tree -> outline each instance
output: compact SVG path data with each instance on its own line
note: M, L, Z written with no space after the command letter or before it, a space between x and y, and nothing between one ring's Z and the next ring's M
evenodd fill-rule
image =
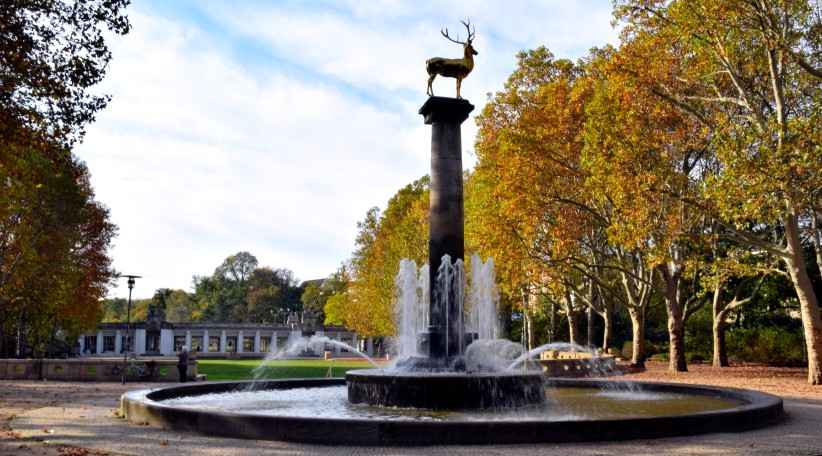
M427 258L428 225L427 220L429 179L425 177L400 189L389 201L385 211L381 214L378 208L369 209L364 220L358 223L359 232L356 241L356 249L351 260L351 281L346 291L346 304L342 309L342 320L346 326L364 336L381 336L394 334L394 278L398 272L400 260L404 258L414 259L421 266Z
M170 291L165 300L165 316L167 321L178 322L187 322L196 320L195 314L196 310L193 299L183 290L176 289Z
M301 290L297 285L293 272L287 269L273 269L264 267L254 270L250 279L250 284L248 292L248 299L249 321L280 323L284 325L289 314L303 309L300 300Z
M641 66L647 78L665 82L674 78L667 69L677 63L677 57L641 64L629 50L621 49L599 62L596 70L598 74L596 91L587 108L587 120L585 128L585 163L590 174L588 185L601 204L609 204L607 233L610 243L622 251L642 251L649 266L659 279L656 283L664 300L668 319L670 369L676 371L688 370L685 355L685 321L707 301L697 292L702 266L699 262L704 256L707 218L682 200L698 193L710 168L709 135L699 122L654 95L651 89L625 72L624 68L631 65ZM621 269L623 274L630 274L630 270Z
M123 298L114 298L110 299L103 300L103 315L101 319L102 322L122 322L126 321L126 318L128 303L127 299Z
M94 200L87 168L62 147L49 142L8 144L0 161L0 263L0 351L7 355L22 356L32 354L42 356L49 342L59 330L70 338L97 322L102 314L101 300L115 275L107 252L117 228L110 223L108 210Z
M326 291L327 297L323 306L324 321L326 325L345 325L345 315L349 304L348 300L349 298L348 289L351 284L350 266L344 262L340 267L323 282L323 287Z
M219 279L236 283L241 285L245 283L249 278L258 265L258 260L254 256L247 252L243 251L231 256L227 257L219 267L215 268L214 277Z
M751 249L766 251L782 261L799 299L808 356L808 383L822 385L822 315L806 264L820 259L807 258L802 239L813 241L818 257L822 244L819 228L822 175L822 114L818 69L820 65L819 43L820 15L808 0L787 0L779 3L760 0L698 0L687 2L620 0L617 4L617 16L625 22L623 48L632 54L624 69L658 97L710 130L711 148L718 164L707 178L701 194L676 195L685 203L718 221L722 226L724 236ZM664 64L672 77L659 80L647 72L648 63ZM762 232L767 226L779 226L775 231Z
M248 283L253 271L257 268L258 260L248 252L239 252L226 258L215 270L211 277L194 277L196 299L203 310L203 318L209 321L227 322L232 321L246 321L248 316Z
M3 75L0 84L0 135L4 142L27 136L29 131L34 131L51 141L68 147L82 137L85 125L93 120L96 113L105 107L110 97L91 93L90 88L102 80L111 56L104 37L106 31L121 35L125 34L131 29L124 11L130 0L84 0L72 1L13 0L0 3L0 65Z
M531 328L530 320L532 312L527 296L546 288L550 279L562 280L574 267L567 261L574 256L585 255L579 241L589 229L589 216L584 195L579 194L584 175L579 166L582 145L579 135L584 119L584 101L591 90L583 81L584 69L567 60L556 59L547 48L541 47L518 54L518 66L507 82L504 90L496 94L478 119L480 130L476 147L479 163L470 180L468 228L472 240L483 255L494 257L501 281L501 290L516 302L522 302L526 328ZM552 299L566 304L566 311L575 309L561 290ZM570 311L569 325L577 325L576 312ZM575 326L571 334L578 333Z

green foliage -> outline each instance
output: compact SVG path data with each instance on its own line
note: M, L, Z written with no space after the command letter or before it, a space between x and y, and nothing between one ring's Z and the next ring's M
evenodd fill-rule
M170 290L170 294L166 298L164 303L166 320L173 322L183 322L195 320L195 313L196 311L195 302L189 294L183 290L175 289L177 290Z
M0 36L0 60L3 74L0 86L0 136L7 140L15 134L14 130L19 127L35 131L61 145L70 145L82 136L84 125L94 120L95 114L107 104L109 97L92 92L90 88L102 80L111 57L105 38L106 33L125 34L131 29L124 11L130 0L100 0L66 1L16 0L0 2L0 22L2 29Z
M801 366L807 364L807 358L803 349L805 345L801 331L795 330L789 330L778 326L772 327L766 326L752 329L740 329L729 331L727 338L728 349L730 357L739 361L761 363L778 366Z
M219 322L238 322L285 323L290 312L300 311L302 307L300 300L302 290L298 285L292 271L285 269L273 269L266 267L258 267L257 259L248 252L240 252L229 257L217 268L212 276L194 278L194 293L191 297L192 318L196 320Z

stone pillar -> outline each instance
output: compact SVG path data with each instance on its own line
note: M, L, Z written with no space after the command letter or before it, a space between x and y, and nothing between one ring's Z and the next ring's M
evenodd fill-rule
M450 336L462 334L461 321L462 309L452 305L447 309L440 305L436 296L436 277L443 256L447 254L451 257L451 261L464 258L464 230L463 171L461 155L461 125L474 108L467 100L441 97L430 97L421 108L419 113L424 116L424 123L432 126L429 240L429 255L430 305L428 333L424 342L427 346L427 351L430 358L444 358L460 353L463 342L460 338Z
M202 352L208 352L209 350L209 337L208 330L204 328L203 333L203 341Z
M275 353L278 351L277 340L277 333L278 332L274 331L272 333L269 351Z
M220 343L220 347L219 351L222 352L226 352L226 334L225 330L221 330Z
M144 354L145 352L146 337L146 333L145 329L135 329L135 337L133 351L136 354Z
M243 331L239 329L237 336L237 353L242 353L244 349L243 344L244 338Z
M122 335L120 331L116 329L115 334L115 352L116 354L120 354L122 350Z
M85 335L81 335L79 338L80 353L82 357L84 355L85 347Z
M186 349L187 347L190 352L191 350L191 331L186 330Z
M374 356L374 346L373 339L372 337L368 337L366 341L366 354L369 356Z
M256 354L260 352L260 342L261 338L259 329L257 330L254 337L254 343L253 350Z
M339 356L341 352L341 347L338 345L334 345L334 351L335 357L339 357ZM337 333L335 338L332 335L332 339L342 342L342 335L341 333Z
M174 331L171 329L161 329L160 334L160 353L165 356L171 356L175 354L174 345Z
M96 354L99 354L98 355L103 353L103 334L102 330L97 332L96 347Z

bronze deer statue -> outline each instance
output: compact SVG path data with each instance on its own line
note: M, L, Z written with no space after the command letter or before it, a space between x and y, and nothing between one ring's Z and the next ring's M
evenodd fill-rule
M464 49L464 57L461 59L453 59L437 57L426 60L426 69L429 76L427 87L427 95L434 96L433 92L432 83L437 75L448 77L456 78L456 94L457 98L462 98L460 94L461 84L462 80L467 77L472 70L474 66L473 56L479 53L472 47L475 31L470 26L470 22L460 21L467 28L468 36L465 42L459 40L459 35L456 40L450 37L447 28L440 33L447 39L455 43L463 45Z

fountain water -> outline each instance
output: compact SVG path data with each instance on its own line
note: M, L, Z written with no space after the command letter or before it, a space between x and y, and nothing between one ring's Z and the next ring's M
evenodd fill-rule
M277 351L269 352L263 360L252 371L252 378L254 382L259 381L265 378L266 374L272 367L274 361L303 356L308 353L313 354L323 353L327 345L336 346L347 350L353 353L367 361L374 367L380 367L371 357L348 344L340 341L334 340L326 336L314 335L309 337L292 335L289 338L284 347ZM253 382L248 388L253 390Z
M474 253L471 258L471 285L469 295L469 331L476 333L479 340L495 339L499 337L499 329L498 308L499 296L496 283L494 264L492 257L483 263L479 255Z
M397 293L395 310L397 334L396 339L396 348L397 354L400 359L419 356L418 335L424 331L428 324L428 303L424 300L428 293L427 264L418 273L416 264L413 260L403 259L400 264L400 269L395 281Z

